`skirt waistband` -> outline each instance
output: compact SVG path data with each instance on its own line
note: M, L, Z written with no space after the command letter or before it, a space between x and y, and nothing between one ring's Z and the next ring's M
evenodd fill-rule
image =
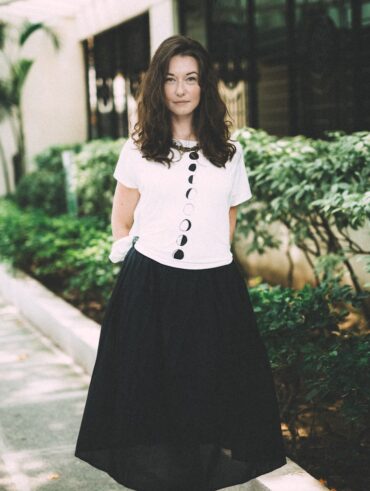
M184 268L167 265L163 264L156 260L140 252L135 248L135 244L133 244L127 253L125 260L127 260L130 255L140 257L143 261L147 261L152 263L156 265L161 268L165 269L169 271L181 271L192 272L199 271L197 272L204 271L222 271L233 268L237 267L234 258L230 263L223 265L210 268L195 269L191 268Z

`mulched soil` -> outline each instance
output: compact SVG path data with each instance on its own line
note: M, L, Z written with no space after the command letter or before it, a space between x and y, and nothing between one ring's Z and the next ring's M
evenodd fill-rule
M301 421L302 426L298 428L299 437L294 444L289 431L284 424L282 425L288 456L332 491L368 491L370 487L370 435L360 441L351 441L346 434L341 434L332 429L339 425L340 414L336 412L337 408L333 408L323 418L316 417L316 423L313 429L314 434L310 434L312 416L308 411L305 416L307 423Z

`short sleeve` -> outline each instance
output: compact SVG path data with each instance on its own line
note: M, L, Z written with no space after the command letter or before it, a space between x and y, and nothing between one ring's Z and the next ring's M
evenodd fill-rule
M238 145L239 147L239 156L235 156L236 158L233 178L232 182L233 182L231 191L230 200L230 206L235 206L249 200L252 196L248 177L244 161L244 157L242 147Z
M140 157L139 152L131 138L127 139L122 148L114 171L113 176L121 183L130 188L138 188L138 156Z

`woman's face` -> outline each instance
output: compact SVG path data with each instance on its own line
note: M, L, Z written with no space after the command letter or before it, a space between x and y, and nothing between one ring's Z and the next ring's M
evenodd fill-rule
M201 95L201 89L199 83L199 73L198 62L194 57L189 56L174 55L170 61L168 71L165 75L164 88L165 99L166 105L173 115L180 116L187 116L191 114L199 104Z

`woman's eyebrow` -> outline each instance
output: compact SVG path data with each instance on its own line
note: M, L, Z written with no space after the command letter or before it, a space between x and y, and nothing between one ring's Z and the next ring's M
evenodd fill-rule
M188 73L185 75L189 75L193 73L198 74L198 72L194 71ZM169 72L167 72L167 75L171 75L174 76L174 74Z

